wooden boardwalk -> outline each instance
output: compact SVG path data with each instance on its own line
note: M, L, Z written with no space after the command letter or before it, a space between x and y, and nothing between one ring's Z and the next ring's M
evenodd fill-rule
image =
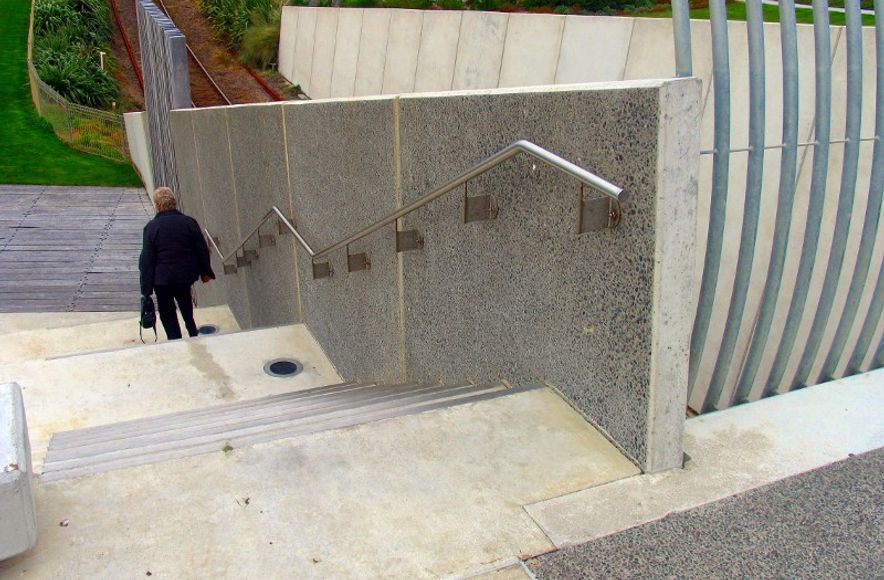
M153 213L144 190L127 188L31 186L0 185L0 312L138 311L139 307L138 256L140 252L142 229Z

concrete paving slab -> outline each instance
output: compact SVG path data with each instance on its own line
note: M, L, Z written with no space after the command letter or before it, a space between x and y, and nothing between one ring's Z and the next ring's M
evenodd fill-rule
M691 459L685 468L631 478L525 507L558 547L575 545L662 518L669 514L703 505L844 459L849 456L884 447L884 369L874 371L694 418L686 421L685 450Z
M141 345L138 333L138 313L127 313L126 317L65 327L27 330L5 334L0 333L0 364L6 364L53 357ZM220 334L239 330L239 327L229 308L225 306L196 309L195 318L198 325L211 324L218 326ZM142 333L147 343L153 343L153 331L147 330ZM158 342L165 342L165 335L158 323ZM184 328L183 320L180 327Z
M554 392L543 389L484 402L246 448L37 486L40 541L32 553L0 564L0 578L16 577L24 571L35 577L144 577L148 572L156 577L329 578L439 578L545 552L553 546L522 508L525 503L633 474L638 470Z
M13 364L0 365L0 382L16 382L22 387L29 424L35 462L40 466L52 433L226 403L343 382L310 333L303 324L217 336L196 338L116 351ZM304 364L304 372L285 379L271 377L262 371L265 363L280 357L292 357Z

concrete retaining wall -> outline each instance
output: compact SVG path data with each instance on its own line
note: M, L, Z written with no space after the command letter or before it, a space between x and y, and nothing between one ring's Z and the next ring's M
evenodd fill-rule
M143 111L123 114L129 150L132 162L139 174L145 186L146 191L151 192L155 189L152 170L150 144L148 129L147 114Z
M272 203L293 212L298 229L315 249L322 248L386 215L519 138L529 139L624 187L623 223L614 231L577 234L578 183L527 158L517 158L470 183L470 195L492 194L501 208L497 220L463 224L462 191L455 192L404 218L401 228L417 228L427 241L423 250L396 254L392 227L350 245L350 253L368 252L372 269L348 274L344 250L332 255L333 278L313 280L309 257L288 236L260 252L258 262L222 278L209 296L200 288L201 301L228 301L244 327L304 320L344 377L395 381L421 379L528 382L547 381L558 388L644 468L654 470L680 465L692 299L693 237L700 98L699 82L684 80L573 86L553 89L455 93L244 106L172 112L173 136L185 209L220 237L225 252L250 230Z
M672 21L664 19L486 13L285 7L279 59L281 73L314 97L384 94L401 91L432 91L673 77L675 72ZM759 309L770 255L778 199L780 150L771 148L765 152L761 214L746 312L733 359L740 362L746 356ZM751 401L759 398L771 369L794 289L804 233L812 162L812 147L804 147L799 157L799 176L787 259L774 323L768 341L770 353L761 363ZM829 323L810 376L817 376L828 352L847 297L867 206L873 142L861 144L859 176L847 251ZM725 244L715 298L715 308L690 404L701 410L721 344L736 271L739 243ZM746 22L729 22L732 149L748 146L748 50ZM767 23L764 28L767 75L766 143L780 144L782 131L782 76L779 24ZM714 97L711 90L712 54L709 21L692 21L693 71L703 81L702 150L712 150ZM801 108L798 141L813 142L814 48L812 26L798 25ZM846 45L843 27L832 27L833 91L832 141L843 139L845 123ZM738 240L742 226L747 163L746 152L731 154L725 239ZM709 217L712 155L703 155L700 162L695 292L698 299ZM874 27L864 27L863 137L874 136L875 66ZM823 224L835 223L843 159L843 143L831 145ZM809 306L819 302L834 228L823 228L808 297ZM879 236L857 316L860 322L866 317L884 256L884 237ZM808 307L781 387L789 389L809 333L816 308ZM834 376L843 376L863 324L855 323ZM734 363L719 404L726 407L732 399L742 365ZM348 63L329 72L311 65L319 50L333 53L333 63ZM861 369L873 367L875 348L871 348ZM337 80L331 92L321 79L329 74ZM884 317L871 344L876 345L884 334ZM337 21L337 34L320 38L323 30L331 30ZM318 29L309 24L321 16L325 28Z
M36 514L32 486L33 472L31 462L31 452L21 390L17 384L0 384L0 560L25 552L33 547L37 540Z

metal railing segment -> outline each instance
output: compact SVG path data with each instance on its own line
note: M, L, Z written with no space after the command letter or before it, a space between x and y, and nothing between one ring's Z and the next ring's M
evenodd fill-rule
M838 206L834 227L834 233L824 281L810 333L794 377L791 383L792 388L807 385L832 311L848 240L854 203L859 160L863 81L861 6L859 0L846 0L846 39L847 57L846 110L845 140Z
M734 401L741 402L748 400L764 353L776 308L776 301L780 291L792 221L794 199L797 182L798 154L799 98L798 42L794 0L781 0L780 19L783 95L782 151L780 160L779 193L768 269L756 323L735 392Z
M765 147L765 63L762 0L746 0L749 66L749 147L742 228L735 279L722 340L707 394L704 403L704 409L717 408L724 389L734 356L745 309L754 258L760 209Z
M697 372L702 359L712 315L719 276L726 216L728 191L730 144L730 71L727 17L725 0L710 0L709 5L712 34L714 110L714 149L710 217L699 301L692 334L689 368L689 386L693 386L697 378Z
M220 250L217 240L208 229L204 230L211 244L223 263L237 256L249 241L260 233L260 228L271 218L276 217L280 225L291 233L314 262L363 238L385 227L395 223L399 219L417 210L513 157L520 154L525 154L577 179L581 184L587 186L618 203L622 188L527 140L519 140L502 149L444 184L432 190L410 204L391 213L368 226L317 252L298 231L293 223L278 207L274 206L263 216L247 236L232 250L226 254Z
M788 389L789 383L784 378L805 310L811 279L817 258L819 238L827 186L831 128L831 78L832 58L828 0L813 0L814 21L815 71L815 110L813 162L811 176L810 195L805 232L797 276L783 333L771 371L766 381L764 396Z
M840 361L847 344L849 334L856 321L861 299L867 280L875 243L878 235L882 200L884 196L884 145L878 140L874 145L867 206L856 263L852 276L844 308L829 352L826 358L817 381L828 380L834 378ZM874 0L876 14L875 33L877 54L876 63L876 86L875 135L884 135L884 0ZM867 341L862 349L863 355L869 346ZM875 326L880 315L880 308L875 318ZM848 366L854 369L859 369L860 364Z

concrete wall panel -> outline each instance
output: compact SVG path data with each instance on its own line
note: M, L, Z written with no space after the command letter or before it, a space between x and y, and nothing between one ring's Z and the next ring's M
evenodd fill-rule
M359 48L354 96L371 95L377 95L382 93L389 30L392 13L388 10L373 9L364 12L362 30Z
M285 78L290 79L294 76L294 56L297 34L297 27L299 11L293 7L286 6L282 8L280 31L280 40L278 54L278 70Z
M309 95L311 91L311 78L313 62L314 48L318 14L321 9L309 8L300 8L297 24L297 35L295 39L294 60L294 67L293 76L288 79L294 84L300 85L303 91Z
M556 67L554 83L561 84L623 80L624 76L629 45L635 20L630 18L582 17L575 17L564 18L560 55Z
M152 192L154 188L151 163L147 116L145 112L124 113L124 122L129 150L133 165L135 166L148 192Z
M470 89L493 88L498 86L509 15L502 13L469 12L463 12L454 78L452 89Z
M206 216L204 206L205 199L200 182L198 153L194 133L192 117L180 117L170 126L172 135L175 154L183 169L179 175L179 188L178 192L179 206L183 212L197 220L201 227L206 227ZM199 306L213 306L227 303L227 299L221 283L216 282L207 284L198 283L194 286L197 296L197 302ZM210 251L213 267L218 277L222 276L223 272L214 252Z
M421 34L423 19L423 11L411 10L394 10L391 19L382 93L387 94L412 92L414 90L415 76L421 43Z
M183 123L188 117L192 118L197 152L197 165L203 200L204 220L201 225L219 239L222 251L230 251L242 237L239 207L232 166L227 123L227 110L223 108L172 111L172 124ZM213 268L217 276L216 282L228 298L231 310L242 328L252 327L250 303L246 279L241 276L225 276L219 260L213 258ZM248 203L247 197L243 202Z
M290 195L286 152L281 144L285 142L281 104L272 104L249 107L235 107L228 109L228 126L236 145L231 148L234 181L239 202L240 231L246 236L273 206L278 206L285 214L290 214ZM248 249L259 250L259 259L235 274L247 283L250 300L252 327L273 326L298 322L297 284L294 249L291 236L277 236L275 247L258 249L258 239L254 238L246 245ZM260 230L265 234L277 235L276 220L274 219Z
M404 97L401 101L402 184L404 204L518 138L528 138L624 186L629 193L623 209L627 219L612 235L597 233L575 236L578 184L528 159L517 159L471 182L469 195L492 194L501 208L497 220L463 225L460 194L450 196L406 218L407 227L418 227L426 241L425 252L403 254L406 363L410 377L487 381L504 378L515 383L549 380L643 464L647 456L648 417L654 267L660 94L657 88L594 90L484 95L456 95L436 98ZM693 216L689 186L669 190L688 218ZM692 317L683 301L678 353L686 361L688 334L682 326ZM687 382L660 385L683 403ZM458 118L470 120L455 133L442 128Z
M511 87L554 84L558 65L565 17L557 15L514 14L510 14L498 86L503 87Z
M330 92L331 97L345 97L354 96L360 40L362 32L363 14L363 9L340 10L338 17L337 35L335 40L334 59Z
M310 81L310 97L316 99L329 97L331 93L331 85L335 58L338 17L339 11L333 11L323 10L318 13L315 34L313 58Z
M424 14L420 48L414 87L415 92L430 92L448 90L452 88L462 18L465 12L461 11L429 11Z
M299 103L285 106L285 126L298 129L288 131L288 153L292 178L294 211L299 229L317 252L396 208L393 151L393 126L391 100L380 99L366 102ZM330 258L336 274L331 279L312 280L310 260L303 251L299 255L301 290L305 321L341 374L348 378L399 380L400 376L400 345L396 334L399 326L397 295L397 262L391 228L351 245L351 253L368 252L372 269L347 274L346 251L338 251Z

